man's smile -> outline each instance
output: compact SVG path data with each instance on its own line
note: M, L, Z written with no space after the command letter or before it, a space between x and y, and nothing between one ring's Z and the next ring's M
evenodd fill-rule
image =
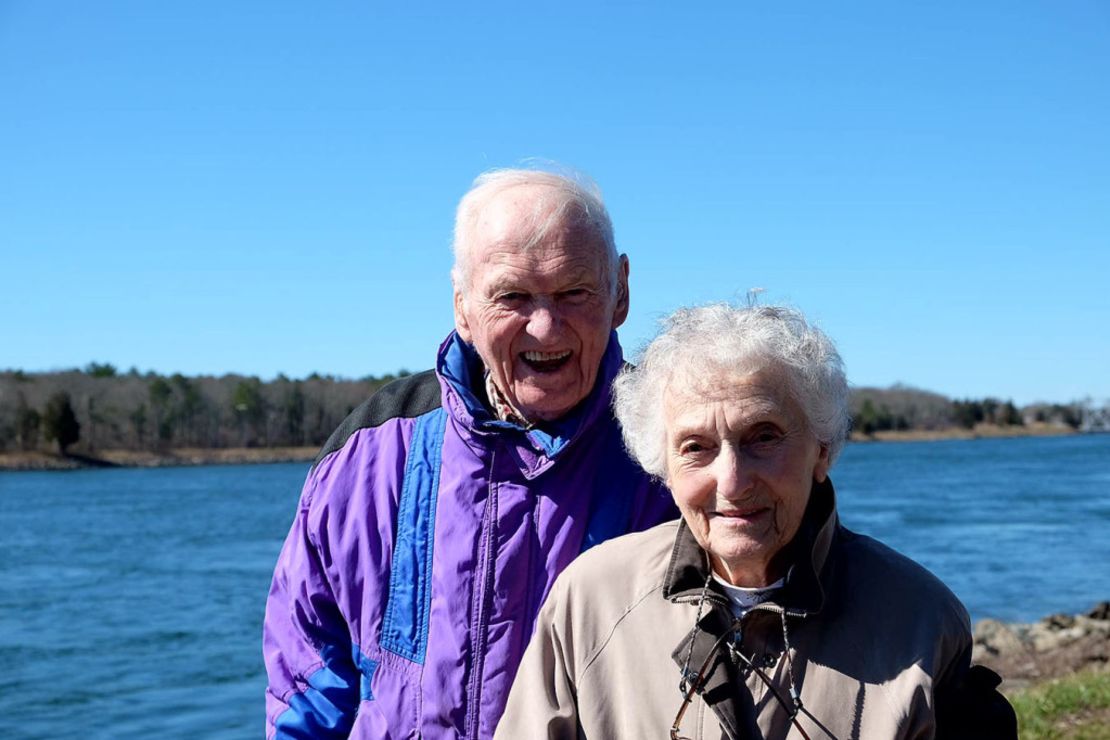
M520 354L521 359L528 367L537 372L544 373L554 372L558 370L569 361L573 353L569 350L557 352L526 351Z

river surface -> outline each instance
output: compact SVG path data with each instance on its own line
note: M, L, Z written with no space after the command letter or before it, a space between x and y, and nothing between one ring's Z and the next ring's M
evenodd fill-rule
M292 516L307 464L281 464L157 469L124 469L0 474L0 738L245 738L262 736L265 680L260 648L261 622L271 571ZM1079 612L1110 595L1110 434L1067 437L849 445L833 470L843 522L854 530L877 537L927 566L957 593L976 620L987 616L1028 622L1054 612Z

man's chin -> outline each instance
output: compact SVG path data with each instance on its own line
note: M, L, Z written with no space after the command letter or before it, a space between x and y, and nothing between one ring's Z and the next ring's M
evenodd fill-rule
M555 421L569 413L586 395L568 391L536 393L534 389L527 389L531 391L518 395L516 407L521 414L530 422L536 422Z

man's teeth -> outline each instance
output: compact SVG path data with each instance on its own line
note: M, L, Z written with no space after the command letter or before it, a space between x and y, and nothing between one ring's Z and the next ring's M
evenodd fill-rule
M559 352L549 352L527 351L523 353L524 359L533 362L547 362L563 360L571 355L571 350Z

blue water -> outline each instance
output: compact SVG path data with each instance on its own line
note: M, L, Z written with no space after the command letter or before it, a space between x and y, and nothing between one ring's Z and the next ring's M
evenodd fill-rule
M262 736L264 675L261 657L260 630L270 576L308 466L299 464L0 474L0 738L238 738Z
M260 649L261 622L270 573L288 527L307 464L135 469L37 473L0 473L0 738L242 738L262 735L264 675ZM849 445L833 472L845 525L875 536L924 564L953 588L975 617L1032 620L1056 611L1080 612L1110 595L1110 436Z
M1029 622L1054 612L1083 612L1101 600L1110 600L1110 434L1075 437L1030 438L849 445L833 472L843 524L879 539L931 569L962 599L974 620L987 617Z

